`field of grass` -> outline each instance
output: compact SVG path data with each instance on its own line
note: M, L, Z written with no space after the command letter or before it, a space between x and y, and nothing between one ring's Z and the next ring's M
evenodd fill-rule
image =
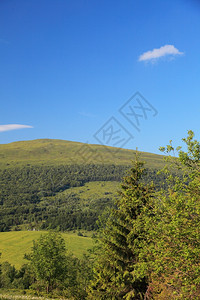
M15 231L11 232L0 232L0 253L2 253L0 260L1 262L6 261L18 268L23 264L28 262L23 259L25 253L29 253L33 244L32 240L37 240L41 234L45 234L45 231ZM80 258L84 254L82 253L87 253L87 249L93 247L93 241L91 237L85 237L77 236L77 233L61 233L66 243L66 248L76 256Z
M84 184L84 186L78 187L72 187L62 192L58 192L55 196L51 197L51 199L69 199L72 194L75 197L80 198L81 203L81 207L82 209L86 207L90 204L94 203L99 199L111 198L113 201L118 195L118 193L117 193L120 189L120 183L115 181L97 181L93 182L89 182ZM45 206L49 203L44 202Z
M106 164L129 165L134 156L135 151L99 145L83 144L84 143L65 141L66 140L38 139L40 140L23 141L6 144L0 144L0 167L3 168L31 165L51 165L86 164L90 163L101 164ZM141 152L141 158L146 161L148 167L158 168L163 166L163 156L145 152Z
M92 197L95 199L105 197L106 194L113 194L114 196L117 195L117 192L120 188L120 183L115 181L97 181L95 182L91 182L87 183L83 186L79 187L73 187L63 192L64 193L67 195L70 192L75 194L81 198L82 200L86 200Z

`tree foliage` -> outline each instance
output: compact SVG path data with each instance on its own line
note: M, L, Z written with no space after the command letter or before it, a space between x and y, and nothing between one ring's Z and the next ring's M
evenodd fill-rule
M145 172L142 161L141 163L136 156L136 160L128 175L124 179L121 189L120 198L116 203L116 208L112 210L112 212L102 233L100 250L95 269L95 278L92 283L89 290L89 299L143 299L143 297L147 287L147 273L146 264L140 261L140 241L145 239L144 223L146 211L150 209L151 198L153 197L154 191L154 186L143 183L141 180Z
M83 258L79 259L72 254L66 251L65 242L60 233L54 232L48 232L47 234L41 235L39 239L33 242L32 252L24 257L30 261L28 267L32 274L32 281L31 288L41 292L45 289L47 294L56 292L59 295L79 300L80 299L84 299L87 295L86 289L90 280L91 280L93 275L91 259L86 254ZM22 279L25 281L26 277Z
M56 229L59 225L61 230L80 229L92 230L96 229L96 222L99 216L102 212L102 205L103 199L95 199L95 208L91 207L89 210L81 211L82 200L72 191L70 195L66 197L62 192L71 188L83 186L86 182L105 181L120 181L125 171L129 167L125 166L105 165L92 164L84 165L80 165L42 166L29 166L0 169L0 231L9 231L12 227L19 231L20 225L24 224L29 229L35 228L42 229ZM107 198L110 206L112 203L112 199L108 194Z
M31 266L37 280L44 283L46 287L47 293L56 287L60 283L65 279L66 273L66 253L65 242L61 235L57 233L53 232L48 232L50 233L41 236L38 241L34 241L32 249L32 253L27 257L31 262Z
M93 230L97 229L96 221L106 207L113 206L113 194L107 194L106 197L97 197L93 194L86 204L75 192L73 188L83 186L86 182L105 181L116 181L120 182L126 171L131 165L115 165L111 164L105 165L93 164L83 165L42 166L28 166L3 169L0 169L0 232L3 231L26 229L32 230L34 228L42 230L46 229L48 230L60 228L61 231L77 229ZM163 175L156 177L156 169L151 170L149 169L144 179L146 181L154 180L155 184L159 185L163 181ZM67 195L63 192L69 190Z
M124 180L122 186L121 197L111 215L103 231L101 239L101 245L95 270L95 278L91 284L89 291L89 299L196 299L200 299L200 171L200 143L194 139L193 131L188 131L188 137L183 140L188 150L183 151L181 147L174 148L171 143L166 147L161 149L169 155L167 167L163 171L167 177L166 182L167 188L154 192L153 186L146 185L140 181L144 171L141 163L137 161L130 174ZM170 156L177 152L179 156Z
M169 187L167 192L163 191L158 195L153 208L155 217L150 219L152 226L148 233L149 239L153 240L155 247L149 250L149 258L151 255L152 261L149 259L151 268L150 269L151 273L150 277L149 292L149 299L166 299L163 297L168 297L171 299L199 299L200 295L200 171L200 143L194 139L194 132L188 131L188 137L183 140L187 147L187 151L183 151L181 147L174 148L171 143L166 147L161 149L171 155L169 159L178 169L182 171L183 177L172 177L169 171ZM178 157L171 156L176 150L178 153Z

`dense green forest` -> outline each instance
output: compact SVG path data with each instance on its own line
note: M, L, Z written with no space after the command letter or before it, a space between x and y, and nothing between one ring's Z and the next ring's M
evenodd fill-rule
M97 229L96 221L105 209L112 206L114 198L116 195L116 190L109 192L105 191L104 195L100 196L92 195L88 196L88 200L84 204L81 195L73 188L83 186L89 182L106 182L120 182L129 166L121 165L72 165L51 167L47 166L22 167L5 169L0 171L0 231L16 230L20 230L22 223L25 229L54 229L58 228L62 230L82 229L93 230ZM150 181L156 178L156 170L149 170L145 180ZM164 178L162 174L157 180L157 185L162 184ZM67 189L68 193L64 193Z
M11 226L16 226L25 223L33 226L38 224L41 229L53 227L62 226L61 230L71 229L80 227L83 222L86 229L94 229L96 219L99 212L98 207L80 211L81 201L72 190L67 196L63 196L62 192L73 187L83 186L85 183L93 181L119 181L126 168L123 166L118 166L110 165L106 166L100 165L67 165L69 166L47 167L38 166L5 169L0 171L0 176L1 194L0 199L1 207L0 218L1 222L0 227L1 231L9 230Z
M193 131L189 131L187 138L183 139L187 147L186 153L180 147L174 148L172 144L160 149L168 155L168 164L162 171L165 175L165 183L163 187L151 180L147 180L149 172L138 153L122 182L119 194L109 212L100 216L98 223L99 227L95 235L96 242L87 255L79 259L67 251L65 241L59 232L51 231L40 236L38 240L34 241L31 251L25 255L27 263L18 270L7 262L0 263L0 287L3 292L16 289L18 293L30 294L40 296L70 299L95 299L137 300L141 299L150 300L156 300L173 299L177 300L190 299L200 299L200 203L199 199L200 191L200 143L194 139ZM177 151L177 158L170 155ZM175 175L174 169L178 169Z
M70 142L55 140L35 140L37 141L18 142L0 146L0 231L18 230L25 229L56 229L61 231L76 229L96 230L98 226L96 222L98 218L106 208L112 207L117 193L115 187L109 193L105 190L101 195L90 194L85 202L75 188L84 186L87 182L96 182L98 187L98 182L120 182L130 165L131 161L134 157L135 151L121 149L116 152L116 148ZM142 157L147 161L148 173L144 180L149 182L153 180L160 186L165 182L164 175L155 176L157 170L163 166L162 156L146 153L141 153ZM83 153L84 153L88 159L83 161ZM86 152L82 152L84 147L86 147ZM101 156L102 161L97 160Z

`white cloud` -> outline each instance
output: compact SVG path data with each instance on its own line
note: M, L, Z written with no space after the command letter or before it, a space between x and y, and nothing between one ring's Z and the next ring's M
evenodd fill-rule
M8 131L13 130L21 129L26 128L33 128L33 127L28 125L12 124L8 124L6 125L0 125L0 132Z
M178 49L173 46L175 45L166 45L156 49L151 50L153 51L148 51L139 56L139 61L150 61L155 60L162 57L172 55L170 56L181 55L185 53L179 51Z

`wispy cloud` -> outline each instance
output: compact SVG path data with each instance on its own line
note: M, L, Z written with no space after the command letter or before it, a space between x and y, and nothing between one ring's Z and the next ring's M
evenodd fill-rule
M0 125L0 132L8 131L13 130L28 128L33 128L33 126L26 125L16 124L9 124L5 125Z
M179 51L174 45L167 45L160 47L161 48L154 49L150 51L145 52L141 55L139 57L139 61L154 61L162 57L168 56L183 55L184 53Z

